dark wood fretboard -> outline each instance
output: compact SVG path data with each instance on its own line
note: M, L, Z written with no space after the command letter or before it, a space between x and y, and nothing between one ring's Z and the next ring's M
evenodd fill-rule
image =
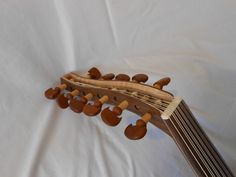
M188 107L182 99L176 105L171 107L168 113L169 115L165 117L165 122L173 138L187 160L193 168L197 175L203 177L232 177L234 176L216 149L202 129L199 124L196 120Z

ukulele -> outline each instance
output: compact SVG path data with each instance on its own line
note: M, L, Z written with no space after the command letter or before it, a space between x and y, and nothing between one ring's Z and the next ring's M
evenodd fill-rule
M180 150L193 169L197 176L204 177L232 177L234 176L216 149L202 129L187 105L181 97L176 97L162 88L170 82L170 77L163 78L156 82L151 86L144 83L148 80L148 76L144 74L136 74L131 78L125 74L120 74L116 75L112 73L102 75L98 68L92 67L87 73L82 75L76 72L72 72L64 75L60 78L61 83L54 88L50 88L43 94L49 99L56 99L59 106L64 109L68 107L73 111L77 113L83 113L89 116L101 115L101 119L109 126L117 126L122 119L121 115L124 110L128 110L135 113L140 116L134 125L130 124L124 131L125 136L132 140L137 140L143 138L147 132L147 123L151 123L162 130L173 139ZM115 106L109 107L102 109L104 102Z

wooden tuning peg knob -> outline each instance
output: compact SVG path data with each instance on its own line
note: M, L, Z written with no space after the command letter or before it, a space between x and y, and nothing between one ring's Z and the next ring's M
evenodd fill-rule
M163 78L153 84L153 88L154 87L161 90L163 89L163 86L165 86L169 84L171 80L169 77L164 77L166 78Z
M72 111L77 112L75 113L80 113L82 112L85 105L87 104L88 100L91 100L93 96L92 93L88 93L88 94L84 96L79 99L74 98L71 100L70 101L69 105Z
M71 92L65 95L64 93L60 94L57 99L57 104L58 102L59 107L64 109L68 107L69 105L69 100L71 100L71 99L79 94L79 91L76 89Z
M96 67L92 67L94 68L91 68L88 72L91 79L99 79L101 77L101 73Z
M129 104L128 101L124 100L125 101L122 101L119 105L114 107L112 111L108 108L110 107L105 108L101 113L101 117L102 119L107 125L114 126L118 125L122 118L117 116L121 115L123 110L127 108Z
M144 83L148 80L148 76L145 74L137 74L132 77L132 81L134 81L140 83L140 82Z
M51 99L55 99L60 93L60 92L64 90L67 86L66 84L60 84L62 85L58 85L58 86L54 88L50 88L45 91L44 94L46 98Z
M136 121L136 125L134 125L130 124L125 130L124 135L125 133L126 137L132 140L136 140L140 139L144 137L147 131L147 127L146 126L147 122L151 120L152 116L150 113L145 113L147 114L144 114L141 118Z
M112 80L115 76L115 74L111 73L104 75L101 77L103 80Z
M130 77L128 75L124 74L118 74L117 76L116 74L115 80L122 81L129 81L130 79Z
M109 100L109 97L106 95L104 96L98 100L94 102L93 106L91 103L90 105L90 103L84 106L83 111L86 115L90 116L94 116L100 113L102 105Z

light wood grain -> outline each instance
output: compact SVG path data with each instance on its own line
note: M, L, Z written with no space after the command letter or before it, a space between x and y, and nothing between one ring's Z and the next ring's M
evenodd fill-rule
M96 86L106 88L114 88L130 90L139 92L151 95L157 98L158 99L162 99L166 101L171 101L173 98L173 96L169 93L162 91L147 85L143 84L136 83L132 82L122 81L113 81L96 80L88 79L75 73L70 73L70 75L74 80L79 82Z

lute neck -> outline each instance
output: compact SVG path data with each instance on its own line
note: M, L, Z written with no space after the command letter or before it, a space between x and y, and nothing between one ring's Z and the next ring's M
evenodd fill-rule
M188 107L184 101L180 98L176 97L171 104L170 104L162 115L162 117L171 134L177 145L187 160L190 164L197 175L203 177L233 177L232 173L216 149L202 129L199 124L196 120Z

